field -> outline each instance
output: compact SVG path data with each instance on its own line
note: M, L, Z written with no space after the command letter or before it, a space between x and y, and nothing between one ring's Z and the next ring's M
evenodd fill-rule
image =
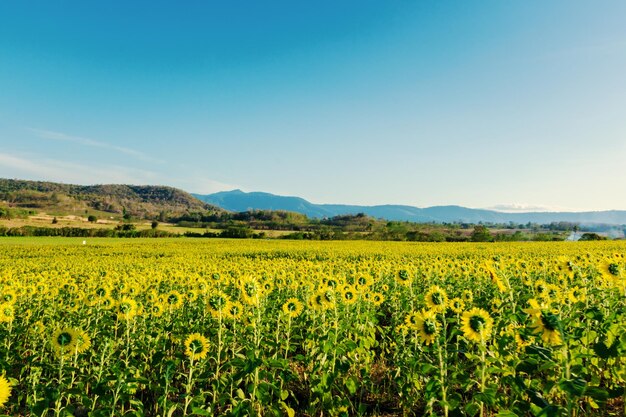
M304 242L248 240L134 239L100 239L0 238L0 413L9 416L167 416L199 415L328 416L621 416L626 415L626 246L625 242L482 244L420 244L385 242Z

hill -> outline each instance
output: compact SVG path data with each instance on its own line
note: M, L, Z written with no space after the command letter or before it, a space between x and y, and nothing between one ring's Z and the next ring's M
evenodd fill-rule
M626 224L626 211L613 210L609 211L583 212L544 212L508 213L482 209L475 209L452 205L421 208L403 205L383 205L371 206L328 204L315 204L299 197L274 195L269 193L255 192L246 193L240 190L236 190L206 195L193 194L196 198L227 210L238 212L252 210L283 210L297 212L312 218L326 218L344 215L362 213L372 217L395 221L450 223L485 223L504 224L508 223L523 224L529 223L546 224L557 222L569 222L583 224L597 224L620 225Z
M17 208L28 208L51 213L76 214L92 213L109 214L119 217L164 220L191 212L207 212L220 213L222 210L199 200L188 193L172 187L160 186L143 186L114 184L85 186L48 182L7 179L0 179L0 205Z

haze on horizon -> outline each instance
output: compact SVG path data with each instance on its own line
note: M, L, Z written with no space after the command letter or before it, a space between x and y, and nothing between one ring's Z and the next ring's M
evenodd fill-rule
M0 2L0 177L88 184L117 183L168 185L203 194L236 188L302 197L314 203L358 204L455 205L506 210L595 210L626 209L626 122L626 1L591 2L578 0L507 2L493 0L473 2L451 1L390 2L358 1L300 3L283 1L252 2L152 1L90 3L75 1Z

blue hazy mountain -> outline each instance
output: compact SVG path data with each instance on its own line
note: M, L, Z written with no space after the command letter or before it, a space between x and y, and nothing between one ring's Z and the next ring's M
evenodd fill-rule
M205 202L233 212L238 212L254 210L281 210L301 213L311 218L322 218L348 214L363 213L371 217L399 221L448 223L452 222L475 223L507 223L512 222L518 224L534 223L545 224L556 222L573 222L583 224L626 224L626 211L618 210L586 212L540 212L508 213L483 209L473 209L455 205L421 208L404 205L382 205L370 206L331 204L314 204L302 198L293 196L282 196L261 192L244 192L240 190L232 190L206 195L192 194L197 198Z

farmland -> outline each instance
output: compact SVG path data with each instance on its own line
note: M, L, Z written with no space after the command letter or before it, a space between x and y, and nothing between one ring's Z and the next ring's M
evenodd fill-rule
M625 242L437 244L394 242L306 242L266 240L111 239L19 238L0 238L0 413L12 416L181 416L185 415L420 416L623 416L626 411L626 246Z

